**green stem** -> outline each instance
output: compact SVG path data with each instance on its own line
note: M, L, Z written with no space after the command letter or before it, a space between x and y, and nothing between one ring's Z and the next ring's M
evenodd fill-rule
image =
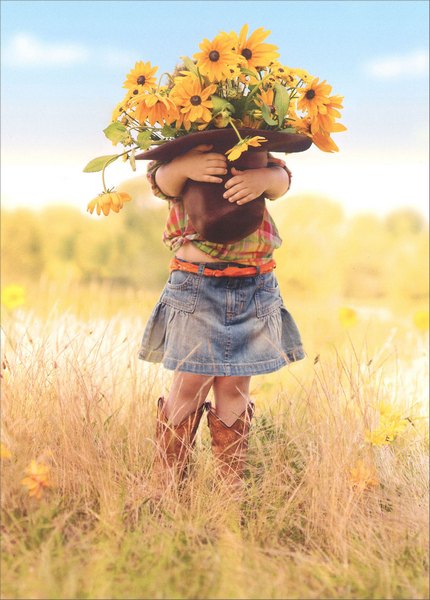
M229 122L230 124L236 133L238 137L240 142L243 142L243 139L240 134L238 130L231 119L230 117Z

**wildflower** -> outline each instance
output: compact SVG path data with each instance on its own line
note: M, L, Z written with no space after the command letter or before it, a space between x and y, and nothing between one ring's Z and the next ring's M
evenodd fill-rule
M329 95L332 89L332 87L324 81L319 82L319 78L315 78L303 88L300 90L301 96L298 102L298 109L308 112L311 117L318 113L326 114L327 110L326 106L329 102Z
M2 290L1 297L1 303L7 308L11 310L25 304L25 291L24 287L16 284L12 284L7 286Z
M178 118L178 112L175 104L171 99L159 92L154 92L147 94L145 94L140 103L136 108L135 115L139 122L144 123L147 119L153 127L157 121L161 126L165 123L171 124L175 120Z
M375 446L381 446L386 445L394 441L398 435L406 429L408 425L408 419L402 417L401 413L390 404L381 401L378 408L379 414L379 426L372 430L366 430L365 434L365 438L367 442Z
M429 330L429 310L420 310L416 312L415 313L413 317L413 321L418 330L425 332Z
M263 43L264 40L270 35L271 31L264 31L263 27L256 29L247 40L248 26L246 23L240 31L237 44L238 48L238 52L246 61L246 67L250 69L268 66L273 61L280 56L277 51L278 47L272 44Z
M339 310L339 317L342 327L348 328L356 324L357 320L357 314L355 310L351 308L347 307L341 307Z
M228 77L228 69L230 65L237 63L237 56L231 49L232 45L231 38L225 34L216 36L212 41L205 39L199 46L202 51L193 55L197 60L197 66L203 75L207 76L210 82L219 81Z
M356 463L355 467L350 470L350 480L353 487L359 490L363 490L378 486L379 482L376 473L373 468L365 464L363 460L359 459Z
M32 460L29 466L26 470L27 477L21 480L21 484L28 488L29 495L39 499L41 498L45 489L53 486L53 485L50 479L50 466L43 463L39 463L35 460Z
M249 146L258 147L262 143L267 141L267 139L261 136L256 136L252 137L247 137L239 141L234 147L230 149L224 153L228 156L228 160L233 161L240 157L243 152L247 151Z
M95 208L98 215L102 212L106 217L111 210L117 213L119 212L125 202L131 201L131 196L124 192L116 192L112 190L111 191L103 192L87 204L87 211L92 214Z
M212 118L212 114L210 110L212 103L210 96L216 92L216 85L212 84L204 88L196 76L183 78L171 91L170 96L180 113L180 123L184 122L185 129L188 131L191 127L191 123L198 121L199 122L208 123Z
M127 74L127 78L122 87L128 88L130 90L137 89L139 93L145 91L149 91L153 89L156 83L154 75L158 68L159 67L152 67L150 62L145 63L142 61L136 62L135 67Z
M6 447L6 445L1 442L0 447L0 456L1 460L5 460L10 459L12 455L10 450Z

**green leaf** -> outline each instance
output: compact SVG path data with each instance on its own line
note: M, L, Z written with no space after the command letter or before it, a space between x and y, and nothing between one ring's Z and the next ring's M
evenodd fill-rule
M246 68L241 68L240 70L243 74L251 76L257 79L258 79L256 73Z
M188 57L180 57L184 64L187 69L191 72L197 76L198 75L197 68L196 64Z
M122 124L118 122L113 122L108 125L108 127L103 130L105 136L113 142L117 143L125 141L129 138L129 133L126 127Z
M281 127L288 110L290 101L290 97L285 87L278 83L276 83L274 87L275 89L275 94L274 105L276 112L278 116L278 122Z
M87 164L83 170L83 172L97 172L102 170L107 163L111 161L113 162L117 159L119 155L105 155L93 159Z
M176 129L167 124L164 124L163 128L161 129L161 133L163 136L164 137L174 137L177 131Z
M143 131L138 134L137 139L137 143L141 149L145 150L149 148L152 145L151 134L149 131Z
M264 103L263 102L262 109L262 115L265 122L269 125L277 125L277 121L274 120L271 116L270 109L268 105Z
M214 116L223 111L226 110L232 114L234 114L235 110L234 106L229 102L227 100L215 95L211 95L211 99L213 106L213 112Z

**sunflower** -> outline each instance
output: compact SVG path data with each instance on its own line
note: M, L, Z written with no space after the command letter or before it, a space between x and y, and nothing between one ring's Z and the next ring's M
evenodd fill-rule
M240 140L235 146L225 152L225 154L228 158L228 160L233 161L237 160L241 155L242 153L247 151L249 146L258 147L263 143L267 141L266 137L258 136L248 137Z
M116 192L112 190L111 191L103 192L91 201L89 203L86 210L92 214L95 208L98 215L102 212L106 217L109 213L110 209L117 214L125 202L131 201L131 196L124 192Z
M168 97L159 92L154 91L141 97L141 101L137 107L135 113L137 119L142 125L147 119L153 127L157 121L161 126L165 123L170 124L178 118L178 111L174 102Z
M301 96L298 102L298 108L309 113L311 116L319 113L326 114L327 110L326 106L329 102L329 95L332 89L332 87L324 81L319 82L319 78L314 78L307 86L300 90Z
M140 91L149 91L155 86L156 80L154 75L158 68L158 66L152 67L150 62L145 63L141 60L140 62L136 62L135 67L127 74L127 78L123 85L123 87L130 89L136 88Z
M197 66L203 75L207 76L210 82L219 81L228 77L228 66L237 64L238 60L237 54L232 51L232 42L230 37L224 34L220 34L211 41L204 39L199 46L202 51L193 55L197 60Z
M184 123L185 128L188 132L193 122L208 123L212 118L212 114L210 110L212 103L210 96L215 93L217 86L212 84L203 89L197 76L194 76L186 77L175 85L170 94L171 99L179 110L180 117L177 122L177 127Z
M269 31L264 31L263 26L257 29L246 39L248 31L248 26L246 23L242 28L237 39L237 43L238 53L245 58L247 68L254 68L259 70L263 67L267 66L280 55L277 51L278 47L272 44L263 43L263 42L271 32Z
M295 69L291 69L296 76L305 83L309 83L312 79L314 79L312 75L309 74L306 70L297 68L293 68Z

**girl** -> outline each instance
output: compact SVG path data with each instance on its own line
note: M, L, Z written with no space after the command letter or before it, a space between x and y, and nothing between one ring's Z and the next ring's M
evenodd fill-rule
M181 200L181 191L187 179L202 182L220 183L227 172L226 156L211 151L212 145L200 145L166 163L155 161L149 163L147 176L155 195L169 201L170 212L162 240L175 254L170 266L170 276L146 326L138 358L152 362L162 362L165 368L174 370L172 385L167 399L159 397L156 429L157 457L153 472L153 484L161 495L169 479L183 481L187 472L189 453L193 446L200 420L206 408L213 449L221 479L227 483L232 492L241 494L250 423L254 413L254 404L249 397L251 375L273 372L290 362L304 358L300 335L294 320L284 306L274 272L273 251L282 244L276 226L266 209L259 229L241 241L223 245L203 240L189 222ZM229 201L244 205L263 194L271 201L285 194L290 186L291 173L284 162L269 155L268 168L239 171L233 167L231 177L226 183L224 197ZM212 387L216 408L204 401Z

